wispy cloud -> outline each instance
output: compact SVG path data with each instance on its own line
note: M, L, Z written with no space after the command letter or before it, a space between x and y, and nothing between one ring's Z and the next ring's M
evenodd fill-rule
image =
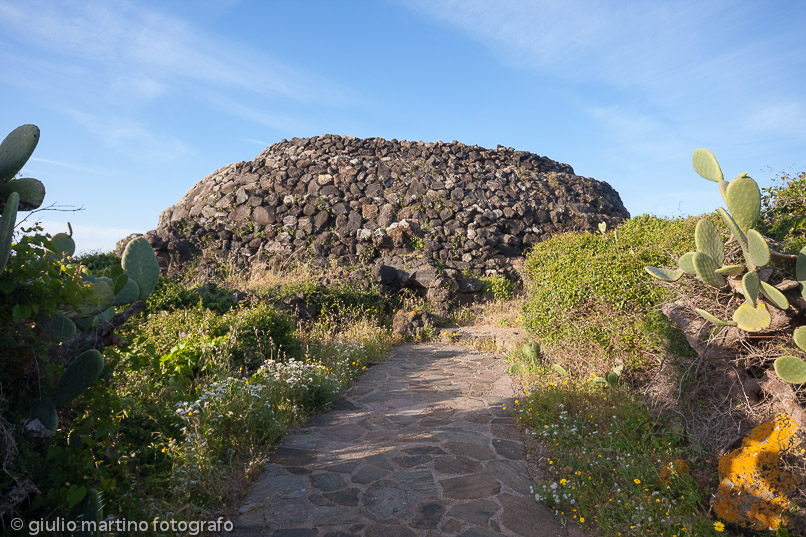
M249 138L244 138L243 141L244 141L258 145L265 148L271 145L273 145L269 142L267 142L255 139Z
M76 111L72 111L68 113L79 123L97 135L107 146L136 160L144 160L152 162L164 162L180 158L194 152L190 146L177 138L152 132L142 123L116 118L98 116Z
M300 71L261 51L201 30L176 17L126 1L84 0L80 2L58 3L30 0L25 2L0 4L0 25L6 33L35 46L45 48L75 62L87 62L104 69L109 84L118 88L126 88L144 97L156 97L171 89L180 89L189 84L240 90L258 95L280 97L302 102L331 102L348 98L346 89L313 74Z
M633 112L640 117L645 110L664 111L683 133L698 134L709 118L735 130L737 143L745 143L766 135L771 127L790 136L806 140L806 118L802 112L806 104L800 76L791 76L806 71L806 59L792 43L801 40L800 29L786 19L802 18L806 11L803 5L793 4L788 6L743 4L721 1L704 3L691 0L675 2L599 2L594 0L538 1L512 0L400 0L420 14L458 28L493 51L509 67L531 71L565 82L572 91L586 92L592 84L605 84L600 96L588 94L589 105L606 106L608 97L632 101ZM760 26L759 16L776 11L775 27ZM757 111L759 102L786 104ZM622 113L633 113L625 106Z
M101 170L93 168L86 167L65 162L58 161L40 158L38 157L31 157L28 162L38 162L83 172L97 174L101 174L108 173Z
M0 61L4 66L0 81L38 95L38 102L49 103L53 110L67 115L94 134L108 147L132 159L162 161L188 154L191 149L187 142L167 134L161 121L153 119L155 110L165 104L173 110L186 105L280 131L308 131L310 127L292 115L274 110L287 110L289 105L299 107L346 105L356 99L350 90L312 73L290 66L273 54L194 26L187 21L133 1L85 0L74 2L50 2L42 0L15 2L0 0L0 31L5 35L0 47Z

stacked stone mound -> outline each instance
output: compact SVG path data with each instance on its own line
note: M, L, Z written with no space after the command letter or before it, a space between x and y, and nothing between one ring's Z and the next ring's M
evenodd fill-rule
M575 175L571 167L525 151L502 147L489 149L452 142L415 142L327 135L318 137L286 139L265 149L252 161L232 164L214 172L189 190L179 202L162 213L157 229L145 235L155 248L163 270L171 273L179 271L200 252L203 265L226 259L240 268L250 269L275 259L300 258L321 266L375 266L367 275L392 291L413 277L412 263L438 268L439 274L504 272L532 245L556 233L569 230L594 230L600 221L614 226L630 216L616 191L606 183Z

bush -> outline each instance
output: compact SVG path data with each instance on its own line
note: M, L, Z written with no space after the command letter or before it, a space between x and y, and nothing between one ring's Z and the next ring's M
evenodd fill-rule
M517 284L517 282L509 279L499 274L495 274L493 275L481 278L481 280L484 286L483 291L491 293L496 300L509 300L514 297Z
M297 356L300 351L300 344L295 336L296 326L294 319L285 313L264 304L231 312L224 317L224 322L230 326L230 358L236 366L243 365L252 370L259 366L263 361L271 357L277 358L282 355Z
M667 219L643 215L630 220L613 232L602 234L572 232L556 236L535 246L528 254L524 270L527 295L522 312L525 328L544 345L573 349L578 358L594 360L604 357L612 361L617 356L637 366L648 352L663 350L676 343L669 340L670 329L646 329L665 321L645 318L649 311L671 297L672 293L649 276L644 269L645 265L666 266L676 264L678 256L694 248L693 234L697 218Z
M120 266L121 262L121 258L110 252L105 253L101 252L91 252L75 258L75 260L86 267L90 273L97 277L109 277L111 274L111 269L116 266Z
M778 179L782 185L764 189L762 200L762 209L759 227L760 231L774 240L783 243L782 250L791 253L796 253L806 245L806 172L801 172L797 177L793 178L788 174L784 174Z

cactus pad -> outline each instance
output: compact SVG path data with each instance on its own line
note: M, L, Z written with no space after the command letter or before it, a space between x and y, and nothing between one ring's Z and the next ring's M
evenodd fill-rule
M32 420L36 419L40 421L44 427L50 431L55 431L58 426L58 416L57 411L53 402L49 397L43 395L43 397L33 402L31 406L30 415L29 419Z
M123 254L121 264L126 274L137 283L140 291L139 298L144 299L148 297L155 287L159 278L159 264L150 243L143 237L137 237L129 242L126 247Z
M751 271L744 275L742 282L742 291L745 298L751 306L756 307L756 305L760 284L760 280L757 272Z
M10 255L11 245L13 237L13 231L16 221L16 217L19 198L19 194L14 191L9 197L3 210L2 217L0 217L0 272L3 271Z
M597 226L600 232L600 233L604 234L606 232L607 226L606 222L599 222Z
M97 314L76 319L75 322L77 329L85 332L96 327L100 324L101 320L101 314Z
M48 317L37 319L36 326L45 333L48 338L57 342L62 342L71 338L76 332L76 325L71 319L61 313L56 313Z
M82 500L75 505L71 511L70 518L76 521L90 521L94 522L93 527L97 527L104 518L104 512L103 495L97 490L92 488L87 490L85 495ZM86 535L93 535L92 533L86 532ZM77 526L81 527L81 523Z
M88 315L96 314L114 305L116 301L116 298L111 285L104 281L98 279L92 278L87 280L92 283L92 296L89 302L79 308L78 313L85 316Z
M798 254L796 264L796 279L800 282L806 287L806 246L804 246Z
M705 253L700 252L696 252L692 259L697 276L705 283L714 287L720 288L725 286L725 281L723 277L715 272L719 267L715 260Z
M793 339L797 346L806 353L806 326L801 326L796 329L793 334Z
M750 332L754 332L762 330L769 327L771 323L771 317L764 303L758 303L755 308L749 303L745 302L733 313L733 321L737 323L738 328Z
M727 265L721 267L715 271L718 274L725 276L737 276L741 274L745 269L745 265Z
M724 244L718 230L709 219L703 218L698 221L695 231L695 243L698 252L704 253L711 257L718 265L722 265L724 258Z
M729 210L734 220L741 230L746 233L751 228L755 225L760 213L761 203L761 194L757 183L749 175L743 174L729 182L726 191L726 202Z
M792 356L781 356L774 361L774 368L776 373L783 381L793 384L800 384L806 382L806 362L798 357Z
M661 268L649 266L644 266L645 270L652 276L658 279L669 282L677 281L684 273L684 271L679 269L673 269Z
M697 274L693 264L693 257L695 252L688 252L679 258L678 263L679 268L688 274Z
M770 250L766 241L758 231L754 229L750 229L747 233L748 245L747 256L750 263L756 267L762 267L767 265L770 260Z
M764 281L761 282L760 290L770 303L782 310L785 310L789 308L789 303L783 293L773 286Z
M132 279L128 279L120 292L116 296L115 306L119 306L131 303L137 300L140 295L140 291L136 282Z
M737 323L733 321L725 321L720 319L706 311L695 307L696 312L702 317L708 321L714 324L721 326L737 326Z
M723 175L720 167L714 155L708 149L696 149L693 154L692 159L692 163L695 170L702 177L711 181L718 182L723 180Z
M100 352L95 349L90 349L78 355L74 360L67 368L59 382L54 398L54 404L57 406L64 406L88 388L96 380L103 370L104 364L104 360Z
M540 345L536 342L531 343L527 343L523 344L521 350L524 357L530 360L535 360L539 357L540 353Z
M51 242L54 249L52 251L60 256L65 255L69 257L74 255L76 247L74 240L68 234L62 233L58 233L51 238Z
M18 127L8 134L4 140L0 144L0 183L5 183L14 177L22 168L30 157L37 145L40 135L39 128L35 125L27 124Z
M717 210L720 216L739 244L745 253L747 249L747 237L730 214L721 207L718 207Z
M561 376L566 377L570 376L569 375L568 373L561 365L557 364L553 364L551 368Z
M16 192L20 195L19 210L30 211L39 208L44 200L45 194L45 187L39 180L32 178L21 178L19 179L13 179L9 182L0 184L0 198L5 199L12 192Z
M613 387L617 386L619 381L620 376L614 372L608 372L605 376L605 380Z

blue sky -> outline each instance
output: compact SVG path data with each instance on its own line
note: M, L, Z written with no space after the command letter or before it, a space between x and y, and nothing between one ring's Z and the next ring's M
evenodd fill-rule
M806 43L802 36L806 15L805 2L434 0L133 1L81 0L73 2L0 0L0 96L2 136L22 123L35 123L43 130L39 146L23 172L46 183L46 202L85 207L80 213L43 212L36 215L53 234L72 222L80 251L108 250L126 234L154 229L160 213L206 175L232 162L253 159L264 147L285 138L332 134L431 141L442 140L493 147L499 144L533 152L573 166L577 174L607 181L620 193L629 212L674 216L712 211L721 201L716 187L694 174L689 160L694 149L705 146L716 154L728 179L746 171L767 187L778 170L796 172L806 169Z

